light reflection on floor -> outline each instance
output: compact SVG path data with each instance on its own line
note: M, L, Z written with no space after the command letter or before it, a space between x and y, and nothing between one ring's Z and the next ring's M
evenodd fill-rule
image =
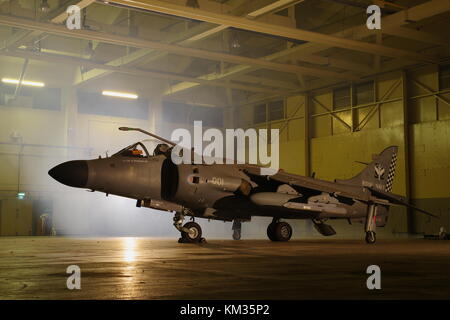
M127 299L132 297L136 295L136 287L134 282L136 281L136 264L138 248L138 239L133 237L126 237L122 238L121 237L122 253L123 260L126 264L122 272L122 285L126 288L125 293L121 298Z
M122 237L123 254L123 258L125 262L135 262L137 253L136 248L137 242L136 238L132 237L124 237L123 239Z

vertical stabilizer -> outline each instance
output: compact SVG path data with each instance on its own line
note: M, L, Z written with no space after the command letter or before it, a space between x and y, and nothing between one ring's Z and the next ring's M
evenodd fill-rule
M384 191L391 192L395 174L398 148L397 146L391 146L382 151L380 154L373 156L372 162L369 163L365 169L351 179L343 180L336 180L337 183L346 184L368 186Z

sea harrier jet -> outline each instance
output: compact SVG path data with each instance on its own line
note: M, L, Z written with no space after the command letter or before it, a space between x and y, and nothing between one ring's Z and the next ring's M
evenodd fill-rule
M177 144L138 128L120 127L122 131L138 131L149 135L161 141L151 155L142 142L135 143L106 158L69 161L58 165L49 171L49 175L59 182L68 186L86 189L136 199L138 207L147 207L174 213L174 226L181 234L180 242L203 242L201 227L193 219L200 218L227 221L233 221L233 238L238 241L241 236L241 222L250 221L253 216L273 217L272 221L267 228L267 237L273 241L288 241L292 235L292 227L285 221L292 219L310 219L319 233L325 236L330 236L336 234L335 230L326 222L335 219L364 222L365 241L371 244L376 242L376 227L385 226L390 207L396 205L406 206L430 216L435 216L410 204L402 197L391 192L395 174L398 147L390 146L374 157L358 175L346 180L327 181L280 171L272 175L262 175L261 166L235 163L231 164L175 164L170 153ZM190 222L183 224L185 216L192 217Z

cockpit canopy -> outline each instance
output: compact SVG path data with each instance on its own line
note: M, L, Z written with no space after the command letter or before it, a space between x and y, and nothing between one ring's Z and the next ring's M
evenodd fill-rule
M146 147L142 142L137 142L121 150L112 156L118 156L136 158L147 158L151 156ZM165 155L166 157L170 157L171 148L166 144L161 143L157 145L153 152L152 156Z

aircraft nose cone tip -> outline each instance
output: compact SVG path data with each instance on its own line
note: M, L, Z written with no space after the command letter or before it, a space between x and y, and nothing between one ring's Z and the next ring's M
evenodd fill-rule
M83 160L77 160L73 161L69 161L58 165L51 169L48 173L52 178L59 182L68 186L82 188L86 187L88 178L88 168L87 161Z

